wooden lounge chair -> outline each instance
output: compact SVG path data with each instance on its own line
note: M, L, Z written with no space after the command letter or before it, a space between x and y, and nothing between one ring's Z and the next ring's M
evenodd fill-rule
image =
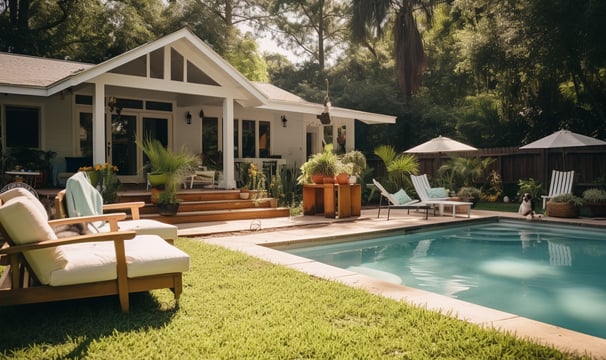
M420 203L419 200L411 199L402 188L399 192L393 194L388 192L377 180L373 179L373 183L380 192L380 199L377 218L380 217L380 212L382 207L382 201L384 197L388 201L386 206L388 210L387 217L388 221L390 217L390 209L395 208L407 209L409 214L411 209L425 209L425 219L428 220L428 211L430 206Z
M122 312L129 312L129 293L168 288L173 292L177 302L182 292L182 272L189 270L189 256L155 235L138 235L133 231L117 231L118 220L126 218L126 214L120 213L46 221L46 211L41 203L24 196L16 196L2 201L0 208L0 264L6 265L0 277L0 306L26 304L112 295L118 295ZM112 231L58 238L52 227L72 223L78 223L101 220L109 222Z
M565 172L563 171L553 170L552 173L550 186L548 195L541 195L543 201L542 204L544 210L546 207L546 202L550 199L558 195L572 193L573 182L574 180L574 170L569 171Z
M101 215L107 211L129 211L131 219L118 222L119 229L125 231L133 230L138 234L153 234L161 237L171 244L177 237L177 226L150 219L141 219L139 209L145 205L144 202L134 202L107 204L103 204L103 200L101 195L89 182L84 172L78 172L67 180L66 185L66 189L60 191L55 198L56 218L97 215ZM93 228L94 231L102 232L110 230L106 224L101 224L97 223Z
M440 215L443 215L445 206L450 206L452 209L452 216L456 217L456 206L467 206L467 214L470 218L470 214L472 202L468 202L452 200L448 197L444 190L441 190L442 194L439 194L435 197L431 197L433 190L440 190L440 188L431 188L425 174L419 176L411 175L411 179L421 203L435 208L437 206L439 209ZM438 193L439 191L434 192Z

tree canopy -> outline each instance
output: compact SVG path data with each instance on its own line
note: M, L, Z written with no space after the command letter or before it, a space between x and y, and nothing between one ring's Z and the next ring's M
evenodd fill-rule
M398 116L396 125L367 126L357 123L356 131L358 148L371 154L376 144L392 145L399 151L438 135L450 136L478 147L514 146L564 128L602 139L606 138L606 49L601 42L606 31L606 2L599 0L452 0L447 2L427 0L170 0L5 0L0 3L0 51L97 63L183 27L187 26L251 80L269 81L311 101L321 102L325 94L325 79L329 79L331 99L334 105ZM300 57L296 64L277 54L261 54L254 36L268 35ZM255 34L242 32L239 23L254 29Z

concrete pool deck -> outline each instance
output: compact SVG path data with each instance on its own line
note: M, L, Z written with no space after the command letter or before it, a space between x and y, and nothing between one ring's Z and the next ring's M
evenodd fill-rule
M384 214L377 219L377 208L363 209L360 217L343 219L329 219L319 216L300 216L292 218L285 218L215 222L179 225L179 236L198 238L207 243L218 245L234 250L277 264L289 267L316 277L338 282L398 301L404 301L485 327L492 327L566 351L601 359L606 357L606 340L522 317L429 292L387 282L290 254L271 248L278 245L336 239L343 236L393 230L397 229L466 221L470 220L463 213L455 218L448 216L430 216L428 220L424 220L424 213L412 211L408 215L407 210L392 210L389 222ZM606 228L606 219L565 219L545 217L541 220L532 221L551 221L601 227ZM472 210L471 221L476 221L496 216L520 219L517 214Z

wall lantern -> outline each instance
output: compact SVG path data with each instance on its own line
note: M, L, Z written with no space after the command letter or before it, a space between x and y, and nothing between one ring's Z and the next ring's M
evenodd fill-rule
M199 117L201 121L204 119L204 112L202 108L199 113Z
M186 122L189 126L191 124L192 114L188 111L186 115Z
M281 115L282 127L286 128L287 126L287 121L288 121L285 115Z

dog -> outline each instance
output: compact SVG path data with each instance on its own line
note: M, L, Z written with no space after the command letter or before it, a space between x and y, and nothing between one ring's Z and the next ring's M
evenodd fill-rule
M533 219L535 215L535 210L534 203L532 197L529 193L525 193L522 199L518 212L520 215L525 216L530 219Z

